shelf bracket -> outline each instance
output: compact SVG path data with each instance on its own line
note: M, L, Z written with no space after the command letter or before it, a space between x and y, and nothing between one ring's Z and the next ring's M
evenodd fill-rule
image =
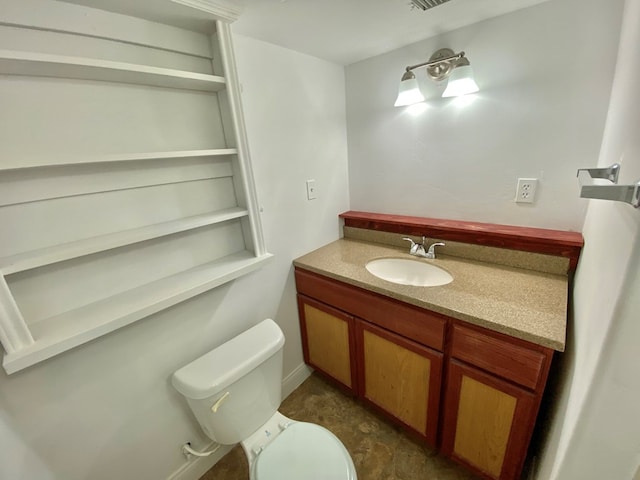
M34 343L34 340L11 293L2 272L0 272L0 341L6 353L11 354Z

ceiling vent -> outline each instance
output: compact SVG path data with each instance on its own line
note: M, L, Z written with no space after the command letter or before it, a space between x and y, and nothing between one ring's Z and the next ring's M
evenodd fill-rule
M412 8L418 8L424 11L431 8L436 7L451 0L411 0Z

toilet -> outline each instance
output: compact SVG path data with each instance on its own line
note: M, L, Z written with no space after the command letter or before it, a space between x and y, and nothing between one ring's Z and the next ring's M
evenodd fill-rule
M327 429L316 424L294 421L277 412L281 402L281 383L284 336L278 325L271 319L267 319L176 371L172 378L173 385L186 399L206 435L219 444L230 445L240 442L248 460L251 480L357 480L353 462L347 450L337 437Z

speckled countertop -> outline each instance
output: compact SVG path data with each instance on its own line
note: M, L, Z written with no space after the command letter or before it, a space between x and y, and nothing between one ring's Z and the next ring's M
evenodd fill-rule
M293 261L294 265L316 273L458 319L560 351L564 351L566 330L568 289L568 277L564 276L486 263L450 256L441 255L435 260L419 259L420 261L431 262L449 272L455 278L451 284L433 287L419 287L396 284L377 278L366 270L365 265L368 261L378 258L402 258L417 259L408 254L406 249L348 239L340 239Z

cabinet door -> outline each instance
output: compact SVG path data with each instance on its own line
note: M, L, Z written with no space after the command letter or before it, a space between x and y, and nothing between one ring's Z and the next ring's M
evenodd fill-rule
M304 359L306 363L337 381L350 391L356 394L355 369L352 356L354 339L354 318L342 312L298 293L298 303Z
M535 395L510 383L451 359L449 364L445 402L445 414L443 426L442 453L482 474L486 478L503 480L519 478L531 433L535 421L536 409Z
M442 354L395 334L360 320L356 318L356 343L358 351L358 376L361 380L360 391L366 402L371 404L417 433L434 446L436 442L442 363Z

